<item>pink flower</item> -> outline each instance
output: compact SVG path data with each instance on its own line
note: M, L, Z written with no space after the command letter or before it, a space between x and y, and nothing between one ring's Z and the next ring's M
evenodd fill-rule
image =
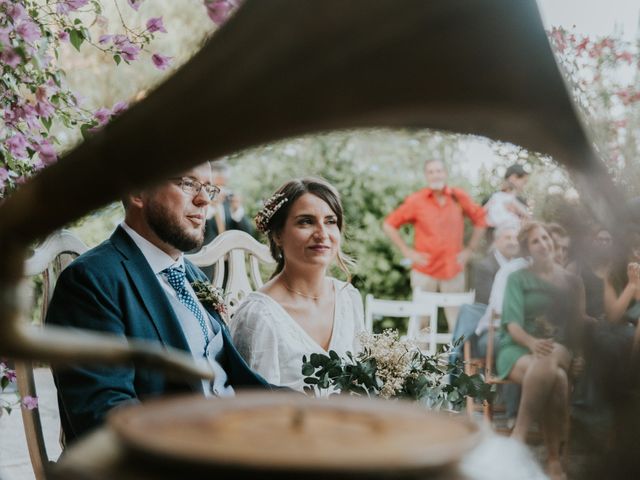
M98 41L99 41L100 44L105 44L109 42L113 37L113 35L107 34L100 36Z
M142 3L143 0L128 0L129 5L135 10L138 11L139 8Z
M164 26L163 23L162 17L153 17L146 22L147 30L151 33L158 32L167 33L167 31Z
M111 117L111 112L106 108L104 107L99 108L94 114L94 118L98 121L98 125L101 126L107 123Z
M225 22L232 10L235 5L235 3L229 0L205 0L204 3L209 17L215 24L219 25Z
M21 402L23 407L27 409L28 410L33 410L37 408L38 408L38 398L36 397L26 396L24 397L23 397Z
M12 68L16 68L22 61L21 57L15 50L11 48L6 48L8 49L3 50L0 56L0 61L6 64Z
M601 41L601 46L604 48L608 48L613 49L615 45L612 39L610 38L606 38Z
M114 38L114 44L123 58L128 61L134 61L137 57L141 50L141 48L130 41L129 38L124 35L116 35Z
M27 159L27 150L26 152L27 143L25 137L21 133L17 133L6 140L6 146L9 151L14 157L22 159Z
M62 14L66 14L72 11L76 11L86 5L90 0L62 0L58 5L57 11Z
M52 116L55 112L54 106L48 101L47 97L47 93L46 89L42 87L38 87L36 94L37 104L36 102L35 110L41 117L48 118Z
M0 183L4 183L9 177L9 173L7 169L3 167L0 167ZM6 376L6 371L5 374Z
M41 30L37 24L30 20L22 21L16 28L16 33L22 37L26 42L31 43L36 41L41 38Z
M576 46L576 53L578 56L580 55L586 50L589 43L589 39L588 37L584 37L580 43Z
M7 378L10 383L15 383L17 378L15 370L9 368L4 364L1 372L3 376ZM4 182L9 176L8 171L4 168L0 168L0 181ZM2 175L2 171L4 171L5 175Z
M0 45L5 47L9 47L11 45L11 41L9 35L12 30L11 26L10 25L6 27L0 27Z
M46 101L38 102L35 108L36 112L43 118L50 118L55 112L55 108L50 102Z
M633 60L633 55L630 51L625 51L616 55L616 59L625 61L626 63L631 64Z
M25 103L20 109L20 116L24 119L28 126L32 130L36 130L39 126L39 120L37 114L36 108L30 103Z
M151 59L154 64L157 68L161 70L165 70L170 66L170 62L172 58L173 57L164 56L160 54L157 53L152 55Z
M39 124L37 114L35 107L29 103L22 104L18 103L7 108L6 106L4 113L4 119L7 124L14 124L21 120L25 120L30 129L37 129Z
M7 15L9 15L13 20L15 22L27 17L26 11L22 4L18 3L13 3L8 6L6 10Z
M118 101L112 108L112 115L115 116L120 114L124 112L129 107L128 103L127 103L123 101Z
M63 30L59 32L58 35L59 40L64 41L69 41L69 35L67 31L66 31Z
M57 160L57 154L52 144L47 140L42 140L42 142L35 148L39 154L40 159L44 165L49 165L53 163Z

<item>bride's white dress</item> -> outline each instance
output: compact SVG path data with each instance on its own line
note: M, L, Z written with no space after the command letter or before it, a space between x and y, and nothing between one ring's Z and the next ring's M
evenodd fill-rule
M351 285L336 279L332 279L336 296L332 334L328 350L324 350L272 297L259 292L251 292L237 310L230 327L234 344L252 369L261 375L271 384L283 386L302 391L304 386L303 377L301 371L303 354L308 356L312 353L326 353L332 349L342 356L348 351L355 353L359 350L358 336L364 329L364 318L362 298L358 290Z

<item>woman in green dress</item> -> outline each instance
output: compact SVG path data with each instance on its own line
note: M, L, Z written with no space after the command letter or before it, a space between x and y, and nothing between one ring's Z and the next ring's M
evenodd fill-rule
M572 322L584 317L584 293L581 280L554 262L554 248L552 238L542 223L531 222L523 226L518 237L522 253L531 257L531 266L509 275L504 300L502 316L502 334L496 365L498 375L521 385L522 391L518 415L512 436L524 443L531 423L539 419L544 432L549 454L548 469L552 479L566 478L561 462L560 452L567 433L569 391L568 372L572 359L571 351L577 331Z

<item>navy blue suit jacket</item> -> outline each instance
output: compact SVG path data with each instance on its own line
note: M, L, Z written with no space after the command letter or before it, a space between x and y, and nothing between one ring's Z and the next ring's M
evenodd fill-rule
M46 322L51 324L96 330L133 338L150 340L187 351L189 347L173 308L143 254L125 231L119 226L111 238L79 257L63 271L57 283L48 311ZM117 367L109 366L82 365L69 368L54 369L54 378L58 391L58 398L63 429L68 441L101 424L110 409L121 404L163 394L194 391L200 391L196 383L171 381L158 371L128 366ZM251 370L232 344L228 331L217 312L209 310L214 320L219 322L223 331L225 359L221 362L227 374L230 383L234 388L268 386L265 380ZM206 280L205 275L185 258L187 281Z

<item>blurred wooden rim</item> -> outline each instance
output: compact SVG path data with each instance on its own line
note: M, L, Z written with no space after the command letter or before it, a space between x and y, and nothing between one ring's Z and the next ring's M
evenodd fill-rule
M108 423L128 450L144 460L215 468L264 471L347 473L378 475L417 473L451 465L459 460L481 440L482 430L465 416L455 416L429 411L413 403L343 396L315 399L297 393L243 392L232 398L206 398L194 396L157 400L116 409L109 416Z

